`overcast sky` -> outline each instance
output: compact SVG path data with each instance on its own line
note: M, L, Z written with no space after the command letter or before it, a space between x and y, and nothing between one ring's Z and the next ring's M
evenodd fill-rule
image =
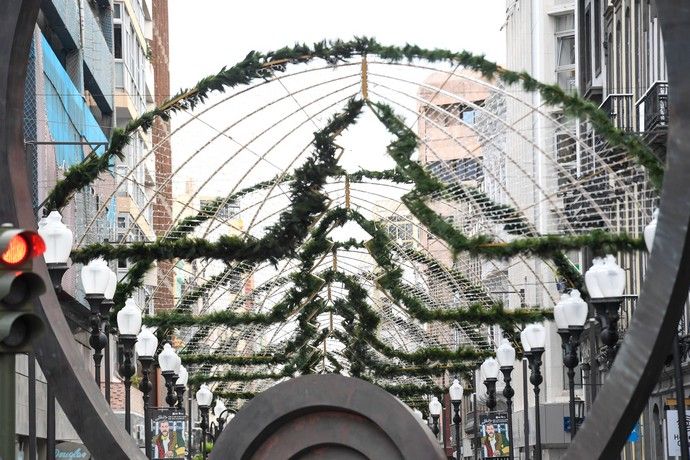
M400 45L411 43L427 48L439 47L459 51L466 49L500 63L505 62L505 36L500 30L505 20L505 0L428 0L413 2L405 0L352 0L341 2L306 0L281 1L169 0L171 92L192 86L201 78L240 61L251 50L268 51L299 42L311 43L326 39L350 39L355 36L372 36L383 44ZM298 101L307 106L310 98L301 96L265 112L254 122L247 122L204 149L197 159L182 168L174 182L177 188L188 179L204 186L205 193L226 195L240 180L244 186L272 177L283 168L282 162L310 138L314 128L307 122L303 133L281 143L282 149L276 149L270 157L273 163L261 162L256 167L252 165L260 155L271 149L271 143L280 136L282 128L249 145L243 155L224 167L220 164L237 148L228 138L242 144L271 122L271 118L295 109L291 105ZM272 89L263 86L250 94L251 100L235 100L210 114L204 114L203 119L210 129L197 123L180 130L173 138L174 165L178 165L201 144L215 135L214 130L222 130L241 112L247 112L263 98L274 99L297 87L296 82L288 81L283 88ZM338 141L346 151L340 162L347 170L359 168L382 169L393 167L392 161L384 152L390 136L370 114L365 116ZM324 122L323 116L316 115L317 106L308 108L303 112L313 114L316 125ZM421 82L432 70L416 72L414 78ZM177 113L172 126L179 126L187 117ZM395 69L401 75L412 75L413 71L408 69ZM318 78L331 78L335 73L319 74ZM300 77L303 81L314 76L305 75ZM416 102L407 101L415 110ZM408 88L414 96L417 90ZM251 216L245 216L246 221L252 221ZM267 205L264 214L271 208Z
M441 47L459 51L463 49L486 54L488 58L503 64L505 60L505 36L500 30L505 20L505 0L425 0L421 1L397 0L350 0L342 2L307 0L230 1L226 0L169 0L171 90L191 86L203 76L215 72L224 65L230 65L240 60L251 50L266 51L299 42L311 43L324 39L348 39L354 36L371 36L383 43L397 45L412 43L428 48Z
M394 45L415 44L428 48L440 47L458 51L466 49L500 63L505 61L505 37L501 29L505 19L505 0L427 0L416 2L404 0L351 0L344 2L305 0L281 1L169 0L171 92L192 86L200 79L240 60L251 50L268 51L299 42L313 43L325 39L350 39L355 36L375 37L381 43ZM322 124L332 111L319 116L320 105L308 106L314 93L300 95L263 111L261 115L231 130L209 145L204 144L241 114L260 104L262 99L276 99L299 87L295 81L287 81L277 88L262 87L248 94L249 100L239 98L201 117L205 125L195 121L173 135L173 165L180 165L203 144L203 152L176 174L173 184L179 193L188 179L203 187L205 195L227 194L241 181L242 187L273 177L283 169L291 153L299 150L311 137L315 126ZM338 140L346 152L340 164L348 170L363 168L382 169L393 167L392 161L384 152L390 136L371 115L364 114L356 125ZM240 157L227 160L233 152L276 119L293 110L297 101L307 107L303 112L315 117L303 129L280 143L281 147L272 150L271 144L283 134L282 126L248 144ZM421 82L432 70L413 71L408 69L395 69L399 73ZM331 78L336 74L330 71L323 74L298 77L304 83L310 78ZM173 128L181 125L187 117L177 113L173 120ZM252 167L255 160L269 150L271 155ZM416 112L416 102L408 98L407 103ZM302 113L297 113L289 123L297 123ZM418 89L407 87L413 97Z

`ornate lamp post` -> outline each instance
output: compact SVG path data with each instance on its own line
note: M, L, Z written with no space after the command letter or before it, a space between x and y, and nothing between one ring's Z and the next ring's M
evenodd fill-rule
M95 368L95 380L100 389L100 370L102 358L102 351L106 345L107 339L101 328L101 304L104 299L104 294L108 286L110 279L110 270L102 257L91 261L81 269L81 277L86 299L91 309L91 334L89 342L94 351L93 357Z
M439 428L439 420L442 410L442 406L437 397L434 395L429 403L429 411L433 421L432 430L437 439L440 431Z
M196 400L201 416L200 426L202 434L201 445L202 443L202 455L204 460L207 458L206 445L206 438L208 427L208 422L209 408L213 398L213 394L206 384L202 384L200 388L196 393Z
M233 419L235 415L233 410L227 408L223 402L218 398L214 407L213 412L216 418L216 422L211 424L211 436L214 441L215 442L220 434L224 428L225 423Z
M455 429L456 453L456 457L458 460L462 459L462 441L460 436L461 430L460 432L461 418L460 411L464 389L457 379L455 379L449 389L449 394L454 411L453 422Z
M62 291L62 279L69 266L67 262L68 261L73 242L73 233L62 221L62 217L60 213L56 211L52 211L47 217L40 219L38 232L45 242L46 248L44 255L45 260L48 267L53 287L56 292Z
M516 356L515 350L507 339L503 339L496 352L496 360L500 366L500 370L504 378L505 388L504 386L503 394L506 399L508 419L509 452L509 459L513 460L513 444L514 440L513 436L512 415L512 399L515 392L511 385L511 376Z
M137 340L137 334L140 332L142 319L141 311L132 298L126 300L125 306L117 313L117 322L119 334L118 341L123 353L123 361L119 369L121 374L124 378L125 398L125 428L128 433L131 433L131 399L130 395L131 387L131 378L135 372L134 359L134 346Z
M184 366L180 366L180 368L174 389L177 396L177 409L183 409L184 398L184 394L186 390L186 386L188 381L188 372Z
M140 363L142 367L142 379L138 388L142 392L144 405L144 415L146 455L150 458L150 447L151 443L150 434L149 405L150 392L152 391L152 385L149 377L150 367L154 360L154 356L158 346L158 340L149 328L143 327L137 337L137 341L135 345L135 349Z
M625 287L625 272L617 263L613 255L608 255L604 258L594 258L592 267L585 273L585 281L591 302L595 309L597 319L601 327L600 337L603 344L610 348L614 354L618 339L618 330L619 310L622 304Z
M528 354L528 359L531 371L530 380L534 388L535 402L535 460L542 460L542 447L541 443L540 422L539 386L543 380L541 373L541 358L543 354L546 338L546 332L543 324L535 323L527 326L521 335L521 339L523 348Z
M574 290L569 294L563 294L560 300L554 308L554 316L558 329L558 333L561 338L563 354L563 364L568 369L569 397L569 408L571 439L574 439L577 429L577 421L575 407L574 370L579 363L578 351L580 340L588 314L588 307L586 303L580 296L579 291Z
M109 278L108 285L104 293L104 298L100 306L101 324L101 328L106 337L105 358L105 374L104 378L105 386L105 397L107 402L110 403L110 386L111 376L110 353L110 312L114 304L113 299L117 285L117 276L115 272L109 269Z
M496 406L496 385L499 373L499 364L493 357L489 357L481 364L481 371L484 376L484 384L487 389L487 407L491 413L494 411Z
M176 397L173 392L173 378L177 364L179 358L170 344L171 343L165 343L163 349L158 356L158 362L161 369L161 373L165 380L166 390L167 388L166 402L169 407L174 407L176 401Z
M527 331L525 327L520 334L521 343L523 351L523 359L521 360L522 366L523 388L523 409L524 415L523 434L525 441L525 459L529 460L530 427L529 426L529 411L528 388L528 381L527 372L530 354L529 344L526 335Z
M73 243L73 233L62 221L62 217L59 212L53 211L46 217L41 219L38 224L38 232L45 242L46 248L44 255L52 285L56 293L63 292L62 280L69 267L68 262ZM47 452L55 452L55 401L52 384L46 386L46 446Z

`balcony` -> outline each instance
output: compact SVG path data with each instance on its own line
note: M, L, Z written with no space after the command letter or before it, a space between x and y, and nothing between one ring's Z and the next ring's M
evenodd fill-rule
M658 81L652 85L638 101L636 104L637 114L641 132L657 131L661 129L665 130L668 125L668 83L664 81Z
M627 93L615 94L616 93L608 95L600 106L600 109L607 113L614 126L624 131L633 131L634 127L634 118L633 95Z

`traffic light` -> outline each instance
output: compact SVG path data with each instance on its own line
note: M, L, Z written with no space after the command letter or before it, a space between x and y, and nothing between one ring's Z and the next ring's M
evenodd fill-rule
M29 351L28 342L44 329L43 322L33 311L31 299L45 292L45 284L41 277L31 271L32 265L32 259L41 255L45 252L45 244L42 238L34 231L14 228L11 224L0 225L0 353L17 353Z

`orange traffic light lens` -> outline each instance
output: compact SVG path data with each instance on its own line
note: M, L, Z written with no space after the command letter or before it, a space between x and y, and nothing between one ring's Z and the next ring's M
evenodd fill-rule
M0 257L0 261L5 264L11 266L19 265L26 261L30 254L30 247L25 238L20 234L11 238L5 250Z

